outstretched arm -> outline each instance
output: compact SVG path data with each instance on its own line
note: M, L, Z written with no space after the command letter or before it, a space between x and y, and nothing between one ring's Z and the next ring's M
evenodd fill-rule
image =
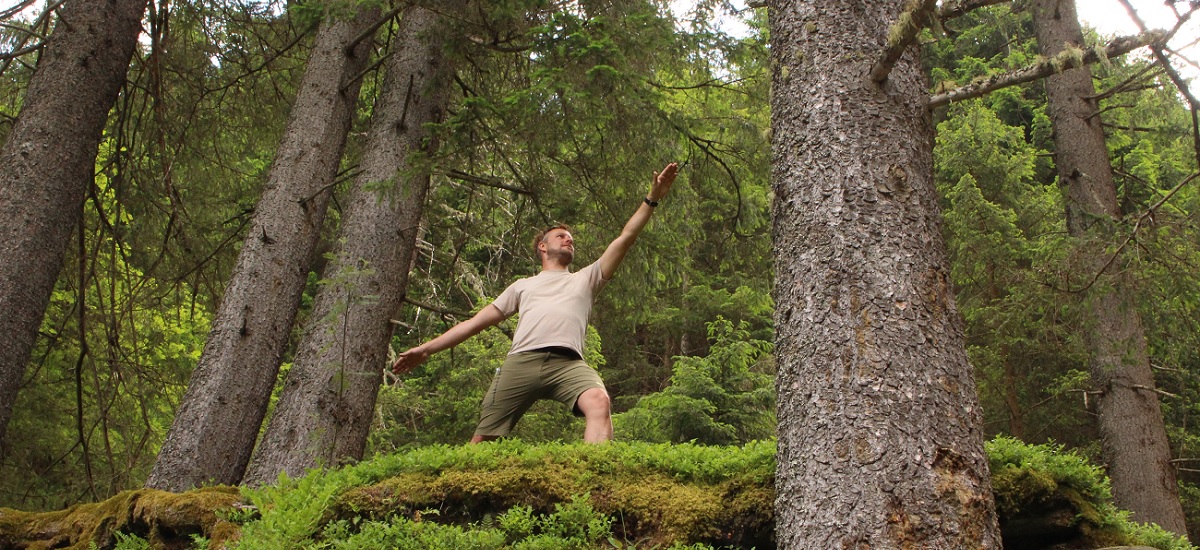
M398 374L409 371L424 362L430 355L454 346L487 328L497 324L506 318L495 305L489 304L469 319L455 325L441 335L425 343L401 353L397 358L392 367L393 372Z
M607 280L612 277L652 215L654 208L644 201L625 225L621 233L607 248L599 260L603 278ZM646 199L655 203L665 197L673 184L678 171L678 163L670 163L660 172L656 174Z

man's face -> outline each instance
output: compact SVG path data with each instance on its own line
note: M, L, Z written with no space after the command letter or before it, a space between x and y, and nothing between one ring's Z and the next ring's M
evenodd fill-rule
M546 258L564 266L569 265L573 259L574 251L573 239L570 233L566 229L557 228L552 230L543 237L541 246Z

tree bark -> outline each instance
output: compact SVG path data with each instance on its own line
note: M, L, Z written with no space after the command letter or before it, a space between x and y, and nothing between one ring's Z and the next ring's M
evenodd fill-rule
M450 34L445 20L432 10L416 5L404 11L389 61L383 91L375 107L366 150L340 232L340 249L326 269L326 282L318 292L311 317L276 408L246 476L246 483L255 485L273 482L282 471L294 477L313 467L362 458L392 333L390 321L400 307L415 249L417 230L430 180L429 156L437 150L437 138L430 126L442 120L448 102L452 71L442 52ZM442 2L438 7L440 13L459 13L464 2Z
M361 79L357 78L370 61L371 40L361 40L349 50L352 41L379 18L379 8L363 9L353 20L330 17L320 27L290 119L237 262L196 369L146 486L179 492L204 483L237 484L242 478L260 431L307 280L308 267L322 227L333 183L355 110Z
M1168 441L1147 352L1142 320L1135 303L1134 281L1119 260L1083 294L1089 325L1085 336L1092 354L1089 367L1093 385L1102 391L1097 403L1102 452L1108 467L1115 504L1132 512L1136 521L1153 522L1182 536L1187 533ZM1114 237L1121 216L1090 70L1085 66L1047 77L1048 109L1056 144L1056 163L1060 184L1067 187L1067 225L1069 233L1085 247L1087 272L1101 272L1108 259L1105 245ZM1078 48L1084 43L1073 0L1039 0L1033 3L1033 22L1042 55L1053 56L1068 46Z
M72 0L64 4L25 95L25 103L0 153L0 307L0 432L0 455L13 404L72 234L88 187L92 185L99 142L108 114L120 90L141 29L141 19L148 0Z
M983 446L982 421L972 369L967 358L961 317L954 302L932 171L933 132L925 81L915 46L908 49L881 85L869 78L872 62L886 43L888 26L901 13L904 3L884 0L776 0L770 3L771 52L774 70L772 99L775 278L779 431L776 513L779 548L999 548L1001 544Z

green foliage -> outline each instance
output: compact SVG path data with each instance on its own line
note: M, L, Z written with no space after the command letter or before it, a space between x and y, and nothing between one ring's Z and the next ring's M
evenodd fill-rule
M27 382L19 393L7 434L12 450L0 465L0 504L32 509L52 509L80 500L100 500L131 486L139 486L150 468L207 334L210 317L203 306L193 303L188 286L148 277L132 260L129 248L105 229L134 220L118 203L109 177L97 175L94 199L100 210L86 212L81 240L92 250L87 257L71 257L50 299Z
M989 441L985 445L997 500L997 509L1002 514L1011 516L1021 512L1021 506L1037 503L1052 496L1054 492L1062 488L1069 489L1087 501L1097 502L1111 500L1111 490L1101 468L1091 464L1084 458L1074 453L1066 451L1060 445L1029 445L1013 438L1001 436Z
M998 515L1010 519L1042 513L1056 501L1068 503L1077 513L1075 521L1087 536L1106 545L1144 545L1165 550L1190 550L1194 548L1185 538L1166 531L1153 524L1139 524L1130 520L1128 512L1119 510L1113 505L1110 485L1101 468L1074 452L1066 451L1059 444L1030 445L1009 437L998 437L985 443Z
M109 540L120 548L186 544L188 531L204 533L189 538L195 549L238 539L236 548L469 548L502 549L683 548L772 548L776 443L764 440L740 447L631 443L599 445L550 443L534 445L508 440L482 445L425 447L383 456L334 470L317 469L296 480L281 475L276 486L240 490L213 488L178 494L147 490L125 492L105 502L38 514L0 509L0 539L30 545L52 533L73 540ZM1058 445L1030 445L1003 436L987 443L993 488L1002 524L1027 522L1051 510L1066 510L1074 538L1063 543L1083 548L1116 545L1147 545L1165 550L1193 550L1186 541L1155 526L1131 523L1127 513L1114 508L1102 469Z
M118 532L114 533L117 542L113 550L150 550L151 547L149 542L137 536Z
M86 192L79 232L64 246L68 256L43 321L41 334L15 407L0 461L0 504L49 510L73 503L100 500L144 481L202 347L212 309L218 303L261 180L269 166L294 89L292 83L306 50L271 2L224 5L185 2L164 4L147 25L148 38L134 55L125 85L112 113L96 159L95 183ZM0 135L6 133L24 92L7 86L23 86L36 58L30 55L5 68L1 82Z
M759 443L740 448L612 443L603 446L553 443L530 445L513 439L483 445L425 447L383 456L341 470L316 470L295 481L281 476L278 488L244 489L245 496L262 515L244 524L239 548L323 547L350 548L407 544L409 539L452 541L483 548L595 548L616 543L693 544L752 534L733 530L738 520L764 534L763 512L770 509L770 495L760 489L774 480L774 443Z
M1161 400L1175 456L1192 459L1200 440L1195 436L1196 358L1200 285L1196 227L1197 188L1187 182L1197 167L1191 116L1170 82L1140 59L1130 57L1092 66L1122 217L1107 241L1083 243L1065 239L1063 199L1055 181L1052 135L1045 111L1044 87L1037 83L1010 88L941 110L936 150L937 180L944 199L947 238L959 306L967 320L969 351L978 374L988 431L1037 439L1050 437L1087 453L1099 450L1085 392L1092 391L1083 336L1089 328L1080 314L1079 289L1106 284L1107 274L1122 272L1137 285L1125 291L1135 293L1159 387L1181 397ZM943 87L1027 65L1037 53L1028 13L1000 4L949 22L950 32L926 47L933 80ZM1106 275L1080 267L1097 251L1115 258ZM1185 489L1185 504L1192 525L1200 514ZM1187 470L1178 471L1186 490L1200 479Z
M741 444L772 436L774 431L774 389L770 366L772 344L768 342L749 338L748 323L743 321L735 328L732 322L719 317L709 325L709 334L712 344L707 357L678 357L674 365L671 385L662 391L642 398L635 407L614 417L615 430L623 437L654 442L692 442L717 445Z

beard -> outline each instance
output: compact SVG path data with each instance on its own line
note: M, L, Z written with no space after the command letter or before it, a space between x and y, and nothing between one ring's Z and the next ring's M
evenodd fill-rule
M546 253L547 259L564 266L570 265L573 259L573 250L566 248L559 248L552 250L547 250Z

